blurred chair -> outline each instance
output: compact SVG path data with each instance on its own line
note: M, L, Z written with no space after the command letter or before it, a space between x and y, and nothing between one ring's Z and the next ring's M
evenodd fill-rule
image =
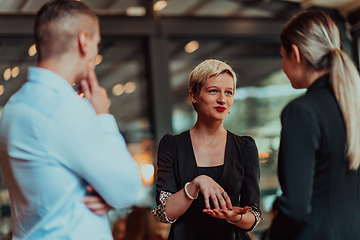
M123 240L125 236L126 226L126 217L120 217L119 216L113 225L112 235L113 235L114 240Z
M278 197L274 200L273 205L271 211L270 210L271 221L273 220L277 213L279 208L278 205L279 205L280 197ZM268 240L269 238L269 229L270 228L266 229L263 233L261 237L261 240Z
M170 230L171 224L167 223L163 223L157 220L156 221L156 240L167 240Z
M131 213L128 215L126 223L126 227L125 236L122 240L156 240L156 220L152 213L151 213L149 208L139 207L134 207Z

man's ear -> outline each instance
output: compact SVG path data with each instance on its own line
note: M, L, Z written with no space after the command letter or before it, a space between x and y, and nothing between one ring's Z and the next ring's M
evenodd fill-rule
M292 49L292 53L297 63L301 63L301 57L299 49L295 44L293 44L291 45Z
M89 35L88 31L84 30L79 33L78 40L79 50L81 54L86 54L88 50L88 47Z

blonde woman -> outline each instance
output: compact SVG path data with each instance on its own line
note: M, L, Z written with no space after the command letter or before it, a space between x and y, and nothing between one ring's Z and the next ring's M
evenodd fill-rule
M306 88L308 92L304 96L297 98L286 106L281 116L282 128L278 168L279 179L283 194L280 199L278 213L274 220L270 230L270 240L310 240L314 239L339 240L360 240L360 173L359 169L360 159L360 80L359 75L354 65L346 54L341 50L339 32L333 21L323 11L306 11L292 18L284 28L280 36L281 43L282 67L294 88Z
M189 94L194 108L197 113L197 122L193 128L178 135L165 135L160 142L157 161L158 166L156 190L158 206L152 211L160 221L172 223L168 240L205 240L213 239L232 240L249 239L246 232L252 229L260 220L259 203L260 199L259 182L259 167L258 152L254 140L250 137L240 137L224 129L223 122L228 114L233 103L236 83L236 75L229 65L217 60L206 60L198 65L191 73L189 79Z

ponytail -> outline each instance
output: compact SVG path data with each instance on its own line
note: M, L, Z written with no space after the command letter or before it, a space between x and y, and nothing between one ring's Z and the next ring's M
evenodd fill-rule
M309 69L314 70L322 70L326 69L330 70L331 77L331 81L335 96L343 115L347 136L345 153L349 160L349 168L356 171L360 165L360 76L354 64L345 52L340 49L341 44L339 31L333 20L322 11L316 10L311 10L300 13L292 18L285 26L280 35L280 40L282 45L287 52L291 52L291 45L295 44L309 64L308 65Z
M354 64L345 52L338 48L334 48L332 52L331 80L335 96L342 112L345 124L347 135L347 144L346 153L349 158L349 168L352 170L357 170L360 165L360 132L359 128L360 124L360 79L359 74Z

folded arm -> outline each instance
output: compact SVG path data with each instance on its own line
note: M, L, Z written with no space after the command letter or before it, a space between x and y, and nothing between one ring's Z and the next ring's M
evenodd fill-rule
M51 148L48 152L54 158L84 180L93 187L96 191L107 203L116 208L127 207L134 203L137 197L141 182L139 171L137 164L132 158L126 147L125 141L119 131L115 120L113 116L109 114L105 114L97 115L90 104L87 100L78 98L77 100L71 99L53 116L54 120L52 131L48 133Z

